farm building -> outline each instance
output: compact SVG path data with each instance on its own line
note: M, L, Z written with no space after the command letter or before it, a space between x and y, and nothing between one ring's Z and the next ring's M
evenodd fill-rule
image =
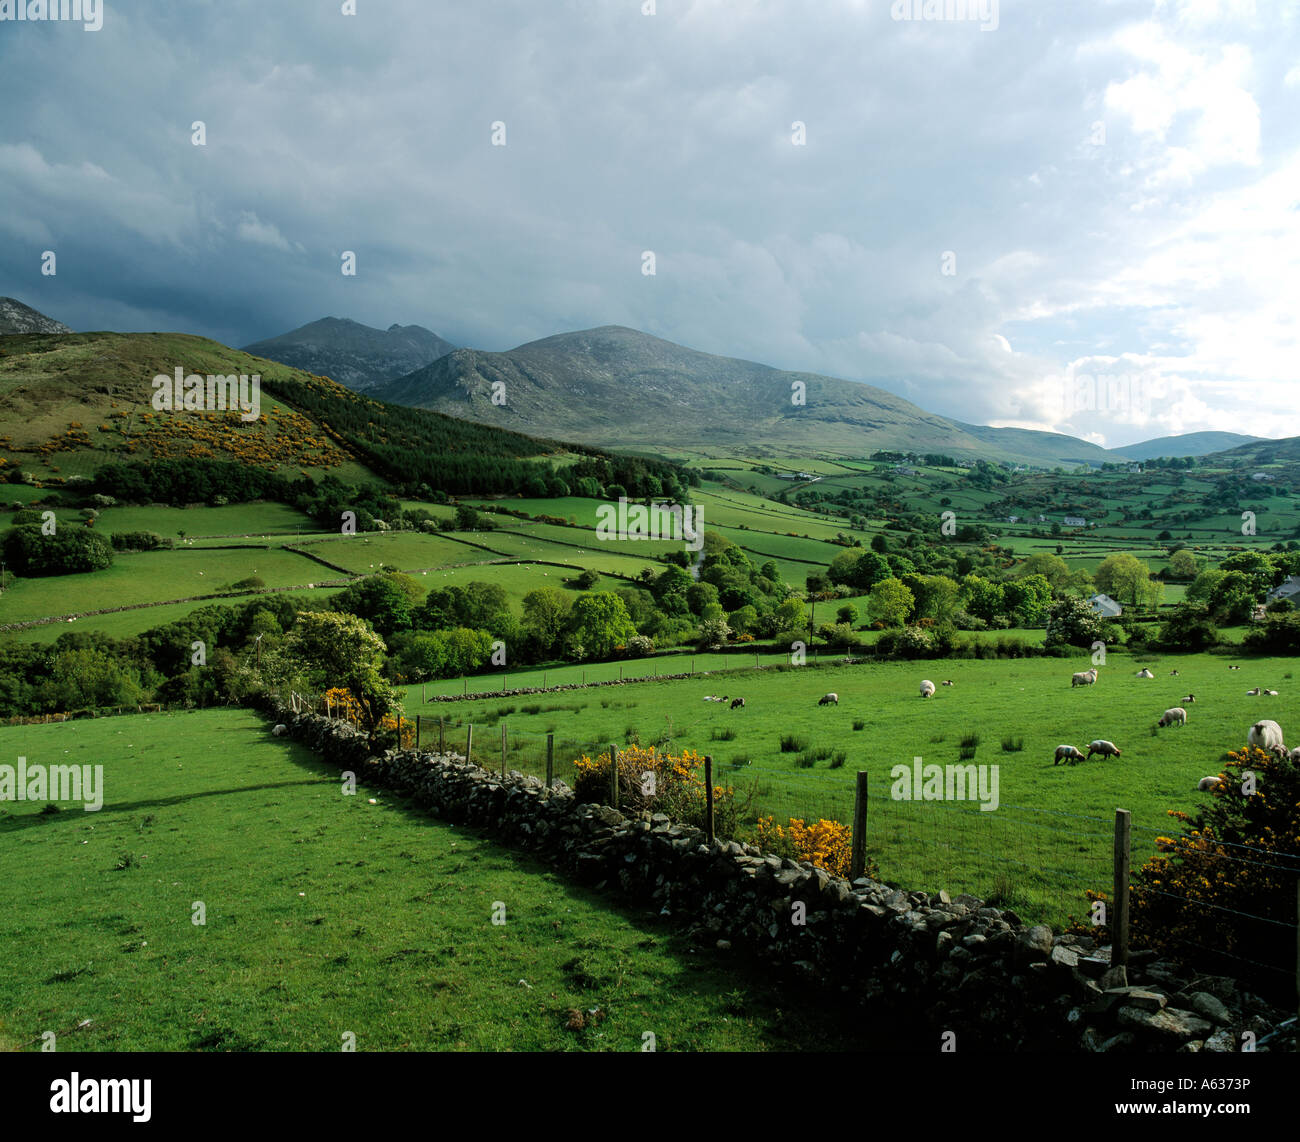
M1099 615L1110 618L1118 617L1122 612L1121 605L1104 593L1099 593L1090 597L1087 601L1091 608Z
M1257 481L1271 481L1275 478L1271 474L1263 472L1256 472L1251 475L1251 479Z
M1300 576L1293 575L1287 577L1282 583L1268 592L1265 600L1270 603L1282 599L1293 599L1300 594Z
M1076 516L1065 516L1063 520L1064 526L1073 527L1083 527L1087 525L1085 518Z

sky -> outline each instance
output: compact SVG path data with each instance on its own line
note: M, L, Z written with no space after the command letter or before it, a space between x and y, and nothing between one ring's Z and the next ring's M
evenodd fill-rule
M736 0L122 0L76 22L5 19L32 0L0 1L0 290L79 330L186 331L240 346L327 316L426 326L456 344L495 351L560 332L618 323L703 351L870 382L959 421L1062 431L1110 447L1207 428L1270 436L1300 435L1300 7L1278 0Z

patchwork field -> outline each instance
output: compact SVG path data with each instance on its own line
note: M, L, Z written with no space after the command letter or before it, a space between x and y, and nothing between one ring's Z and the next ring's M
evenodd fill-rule
M0 935L6 947L23 949L0 974L0 1050L40 1050L42 1032L55 1031L59 1050L338 1051L346 1031L355 1034L357 1050L641 1050L643 1031L654 1031L659 1050L868 1050L886 1045L885 1028L860 1026L814 999L777 988L757 972L692 946L655 916L613 906L610 899L566 883L537 862L419 813L384 791L342 796L337 775L302 747L269 737L265 721L243 710L141 715L59 725L0 728L3 763L104 765L105 804L97 813L68 802L53 814L24 801L0 808ZM566 1028L574 1009L586 1014L584 1031ZM495 901L505 902L506 924L490 923ZM206 906L206 924L193 924L195 901Z

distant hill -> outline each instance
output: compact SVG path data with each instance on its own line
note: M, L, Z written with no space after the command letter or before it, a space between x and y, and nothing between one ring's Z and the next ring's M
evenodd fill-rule
M782 371L759 363L701 353L623 326L606 327L556 335L499 353L460 349L373 391L381 399L535 434L614 447L738 447L787 455L832 454L859 456L880 448L943 452L957 456L1052 466L1080 462L1097 464L1113 458L1099 446L1057 434L968 426L928 412L878 387L815 374ZM791 401L801 388L806 404ZM505 402L493 403L494 390Z
M351 320L327 317L281 335L246 346L245 351L313 374L325 376L355 391L365 391L418 369L454 350L455 346L424 327L391 325L387 330L376 329Z
M1264 438L1229 432L1203 431L1173 436L1162 437L1108 450L1115 454L1115 458L1142 461L1160 457L1202 456L1257 442L1262 442Z
M16 467L39 481L57 483L71 476L89 477L107 463L167 460L231 461L292 477L334 475L348 482L387 480L397 486L421 483L449 493L515 492L536 475L549 476L554 459L588 457L622 463L603 452L465 422L434 412L385 404L329 380L195 336L170 333L76 333L62 336L33 334L7 337L0 348L0 476ZM153 407L153 377L173 374L178 366L187 374L260 375L260 417L246 422L238 411L159 411Z
M69 327L44 315L13 298L5 297L0 299L0 335L36 333L51 334L65 334L73 332Z

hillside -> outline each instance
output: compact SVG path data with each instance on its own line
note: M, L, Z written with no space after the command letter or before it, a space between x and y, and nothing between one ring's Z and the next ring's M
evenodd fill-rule
M838 454L859 457L881 447L943 452L957 456L1050 465L1084 462L1099 463L1113 457L1096 445L1055 434L971 427L931 413L875 386L815 374L783 371L754 362L706 354L622 326L555 335L502 353L459 350L373 391L382 399L537 434L613 446L739 447L772 455ZM505 404L493 404L494 382L501 382ZM791 398L801 387L807 402L800 407Z
M233 461L284 474L331 472L348 481L380 475L394 481L422 480L445 490L496 490L492 481L505 480L509 488L535 460L566 451L565 446L487 427L473 428L437 413L396 408L357 394L334 382L194 335L88 333L57 336L35 334L7 337L0 349L0 472L17 466L42 481L92 475L103 463L173 459ZM245 423L239 411L169 413L152 408L154 376L173 374L178 365L187 373L261 375L259 419Z
M365 391L414 371L453 351L456 347L431 331L418 325L400 326L395 324L383 331L351 320L327 317L284 334L245 346L244 351L318 375L326 376L353 390Z
M1152 439L1108 450L1114 453L1114 458L1141 461L1162 457L1202 456L1257 442L1270 443L1262 438L1229 432L1204 431Z
M72 333L71 329L65 325L46 316L13 298L5 297L0 299L0 335L23 334L30 333L61 334Z

